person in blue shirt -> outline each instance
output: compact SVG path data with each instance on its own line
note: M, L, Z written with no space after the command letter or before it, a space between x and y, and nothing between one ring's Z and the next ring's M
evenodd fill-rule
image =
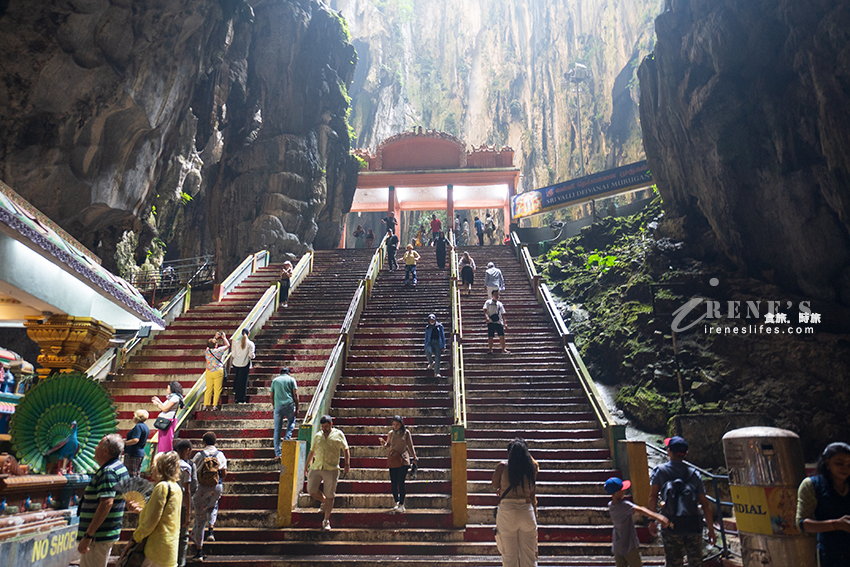
M485 233L484 224L477 215L474 218L474 226L476 233L478 241L477 245L482 246L484 245L484 235Z
M429 322L426 327L425 334L424 349L428 363L428 370L433 370L435 377L441 377L440 371L441 357L442 350L446 347L446 340L443 325L437 322L436 315L432 313L429 316Z

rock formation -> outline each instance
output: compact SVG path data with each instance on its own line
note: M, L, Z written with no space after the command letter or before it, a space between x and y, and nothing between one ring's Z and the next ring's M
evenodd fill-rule
M461 2L446 0L329 0L346 17L360 58L351 91L352 107L351 120L358 134L357 146L374 149L383 139L416 125L449 132L472 144L507 145L517 150L516 162L523 172L522 191L580 175L577 94L562 76L577 62L587 65L592 77L581 86L582 127L586 171L591 172L643 159L638 118L636 66L654 44L652 22L664 5L658 0L619 1L553 0L472 0Z
M54 0L38 3L0 2L0 178L104 258L104 265L115 270L114 251L125 230L140 233L139 260L155 236L169 246L167 259L216 252L220 276L227 273L249 253L267 247L275 261L303 253L308 247L333 247L339 240L341 218L353 198L357 164L349 155L348 90L357 60L343 21L317 0L159 0L139 3L126 0Z
M850 65L850 4L841 0L823 0L802 3L791 0L756 0L748 3L731 0L672 0L669 10L656 19L657 42L654 54L643 61L640 70L641 103L640 113L647 158L658 183L668 216L676 217L697 251L722 253L743 270L813 299L832 300L850 307Z

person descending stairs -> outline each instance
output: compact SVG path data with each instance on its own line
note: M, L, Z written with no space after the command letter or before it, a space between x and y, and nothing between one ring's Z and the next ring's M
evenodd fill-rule
M539 556L541 564L614 566L610 543L612 527L606 506L610 498L602 489L605 479L620 474L613 466L610 452L544 308L539 304L512 246L485 246L459 249L459 256L467 249L479 267L471 295L461 294L464 356L468 426L466 430L467 449L469 520L466 533L467 541L493 541L493 510L499 501L490 484L496 464L507 459L507 444L516 437L524 438L541 469L537 478ZM487 323L482 309L488 296L484 288L484 268L489 261L502 271L506 289L499 295L505 309L507 355L500 353L498 346L488 355ZM657 565L658 561L645 557L644 565ZM644 554L658 552L658 547L644 549Z

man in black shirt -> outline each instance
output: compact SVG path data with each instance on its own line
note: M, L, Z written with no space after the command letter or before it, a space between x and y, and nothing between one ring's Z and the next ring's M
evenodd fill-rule
M386 251L389 271L392 272L398 267L396 257L399 241L398 237L393 233L391 229L387 229L388 236L386 242Z
M394 212L389 212L388 217L382 218L382 222L388 227L386 228L394 234L396 233L396 226L398 225L398 221L395 217Z

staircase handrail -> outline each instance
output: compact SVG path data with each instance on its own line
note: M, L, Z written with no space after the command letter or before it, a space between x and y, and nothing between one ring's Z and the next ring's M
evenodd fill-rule
M350 346L352 337L381 269L384 262L386 234L375 251L368 265L365 278L360 281L342 323L336 344L326 364L304 418L299 428L299 440L306 440L308 451L312 440L312 432L316 430L316 420L326 413L330 405L338 383L344 369Z
M101 357L86 371L87 375L98 381L103 381L109 374L117 371L143 346L152 340L159 331L154 331L147 327L147 336L143 338L141 329L126 343L121 347L114 347L107 349ZM188 310L191 298L191 286L186 284L168 303L161 312L162 318L167 326L183 313Z
M314 250L308 250L299 260L293 269L293 274L290 278L290 294L294 291L313 270L314 258Z
M267 267L269 258L268 252L264 250L258 253L250 254L223 281L215 286L213 299L219 301L225 297L248 276L256 271L258 267ZM258 265L263 262L262 266Z
M557 308L556 303L547 284L541 282L539 285L540 293L542 297L542 302L555 326L557 332L565 344L571 340L572 336L560 312Z

